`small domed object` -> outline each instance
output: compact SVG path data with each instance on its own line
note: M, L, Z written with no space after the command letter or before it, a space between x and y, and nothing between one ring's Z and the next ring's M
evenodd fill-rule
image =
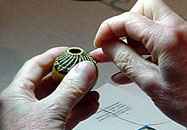
M53 79L58 80L62 80L65 75L77 64L83 61L90 61L94 63L95 65L96 63L96 61L85 51L81 48L79 47L71 47L69 48L62 53L62 54L57 57L55 61L53 66L52 75Z

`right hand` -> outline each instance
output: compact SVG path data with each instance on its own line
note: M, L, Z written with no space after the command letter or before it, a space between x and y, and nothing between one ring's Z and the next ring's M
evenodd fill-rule
M187 126L187 23L179 16L175 13L166 5L160 0L138 0L134 7L128 12L126 12L118 16L113 17L103 22L100 27L96 36L95 41L95 46L103 49L96 50L91 54L99 61L106 60L106 56L110 59L116 64L123 74L139 85L152 99L157 106L167 115L171 118L180 123ZM143 59L140 55L148 52L152 57L154 63ZM128 38L128 45L122 43L119 38L124 36ZM143 51L139 47L143 45L147 51Z

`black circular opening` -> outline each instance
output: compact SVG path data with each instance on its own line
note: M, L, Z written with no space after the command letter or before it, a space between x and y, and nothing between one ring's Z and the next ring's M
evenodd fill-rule
M74 54L82 53L81 52L81 50L77 48L73 48L68 51Z

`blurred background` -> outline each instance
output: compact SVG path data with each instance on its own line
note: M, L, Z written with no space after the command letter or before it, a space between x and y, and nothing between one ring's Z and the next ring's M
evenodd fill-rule
M126 11L132 7L136 0L83 0L18 0L1 0L0 3L0 75L0 91L8 86L13 77L24 62L33 56L41 53L45 51L50 48L58 46L79 46L89 51L94 49L93 45L93 41L96 32L101 22L110 17L121 13ZM114 72L116 72L116 68L111 64L99 65L100 76L96 88L107 82L111 82L109 74L110 75ZM187 19L187 7L186 9L187 1L185 0L165 0L175 11L183 17Z

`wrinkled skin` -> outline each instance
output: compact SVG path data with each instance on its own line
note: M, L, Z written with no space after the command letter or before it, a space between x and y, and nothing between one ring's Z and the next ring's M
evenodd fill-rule
M170 9L163 1L159 0L138 0L137 2L131 10L122 14L108 19L102 23L99 29L95 39L95 46L103 49L98 49L93 52L92 53L98 61L102 62L107 61L113 61L121 71L120 73L116 74L112 77L115 82L125 83L130 80L138 84L140 88L146 92L152 99L157 106L168 116L178 122L186 126L187 126L187 22ZM145 60L140 56L144 54L150 54L152 58L150 62L150 60ZM119 39L124 36L127 37L128 45L123 43Z
M95 45L100 48L90 53L99 62L112 61L118 66L121 71L120 73L114 75L113 78L117 82L123 83L131 81L136 82L152 99L159 108L167 115L176 121L186 126L187 126L187 96L186 91L187 87L187 66L186 68L187 52L187 23L169 8L160 0L139 0L130 11L111 18L102 23L95 38ZM42 130L40 129L51 130L72 129L75 125L95 112L98 107L98 94L95 92L88 92L95 82L97 77L96 70L93 64L88 62L84 63L81 63L72 69L60 83L52 80L50 73L55 57L65 50L65 48L55 48L33 58L25 63L12 82L0 95L0 129L5 130ZM150 61L145 60L139 55L144 54L152 54L152 60ZM126 36L128 40L128 45L124 44L118 39L123 36Z
M74 67L65 77L62 81L54 81L50 72L54 61L57 56L67 48L65 47L59 47L51 49L40 55L34 57L26 62L17 74L11 84L1 93L0 98L0 129L3 130L60 130L65 129L70 130L81 121L85 119L91 115L91 114L95 113L98 107L98 100L99 96L97 92L89 91L93 86L97 78L97 73L96 68L94 64L90 62L83 62Z

